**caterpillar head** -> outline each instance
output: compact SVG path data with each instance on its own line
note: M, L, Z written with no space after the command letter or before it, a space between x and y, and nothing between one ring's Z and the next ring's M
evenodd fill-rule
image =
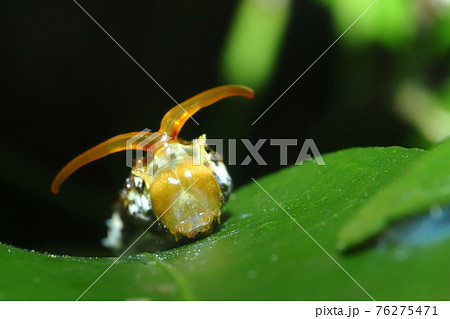
M178 138L178 134L188 118L202 108L210 105L223 98L234 96L253 97L253 91L247 87L231 85L226 85L211 89L197 95L174 107L166 113L161 122L161 126L156 137L149 138L153 133L132 132L116 136L96 146L81 154L68 163L57 175L53 181L51 189L54 194L58 193L61 184L74 172L86 164L116 152L133 149L153 152L152 161L133 168L132 175L140 177L144 181L146 193L151 201L151 209L155 217L175 236L179 234L191 238L202 232L209 231L213 220L219 220L221 208L228 197L231 189L231 180L224 165L213 152L208 151L204 135L190 143L184 141ZM157 168L152 170L152 174L148 174L148 165L155 167L157 163ZM168 159L160 168L158 163ZM194 150L197 150L197 158Z

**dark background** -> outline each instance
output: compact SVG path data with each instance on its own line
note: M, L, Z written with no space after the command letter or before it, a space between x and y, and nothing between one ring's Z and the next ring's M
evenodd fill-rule
M0 8L1 33L2 119L0 184L2 205L0 227L0 242L20 247L61 254L84 255L104 255L110 253L99 244L106 231L104 220L110 216L111 206L129 171L124 164L125 153L117 154L85 167L69 179L58 196L50 194L51 181L60 168L75 156L98 143L118 134L148 128L157 131L162 115L175 104L73 1L2 1ZM394 112L392 101L400 79L416 73L430 87L440 84L448 73L448 54L427 57L423 32L403 46L394 50L380 42L368 40L358 47L341 40L252 127L251 123L343 32L333 22L332 11L315 0L292 2L290 16L273 74L252 101L231 99L195 114L199 127L189 120L179 136L189 140L207 132L208 138L239 139L278 138L313 139L322 154L349 147L398 145L408 147L427 147L431 144L419 135ZM226 84L219 70L221 56L237 5L237 1L145 1L79 1L82 6L179 102L216 85ZM247 183L251 177L259 177L280 169L278 148L271 147L267 141L261 153L269 165L263 167L255 165L229 167L237 186ZM289 152L289 165L294 163L300 149L293 147ZM358 32L358 24L343 37L350 37ZM248 154L239 147L238 163ZM419 55L420 59L404 58Z

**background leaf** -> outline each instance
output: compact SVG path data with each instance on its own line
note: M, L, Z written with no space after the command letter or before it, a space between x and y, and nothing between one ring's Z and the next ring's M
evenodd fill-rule
M367 238L374 235L382 230L389 224L397 220L411 215L415 213L428 210L435 205L442 205L450 203L450 139L437 146L430 152L424 154L410 167L406 173L393 183L381 190L368 201L352 219L349 223L345 225L341 232L340 237L346 246L351 246L358 243Z

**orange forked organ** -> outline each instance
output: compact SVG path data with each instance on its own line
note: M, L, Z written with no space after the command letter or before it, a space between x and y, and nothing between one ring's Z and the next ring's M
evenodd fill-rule
M123 226L122 218L129 217L144 226L158 222L159 226L175 236L182 235L192 239L199 233L210 232L212 221L219 220L222 207L231 192L232 183L229 175L219 156L208 148L205 134L189 143L177 137L186 121L200 109L227 97L238 96L253 98L254 94L250 88L233 85L224 85L203 92L174 107L166 113L161 122L161 126L156 137L149 138L153 133L134 132L118 135L96 146L81 154L68 163L56 176L51 187L53 193L58 193L61 184L73 173L84 165L113 153L126 150L151 151L153 156L149 164L145 157L136 160L131 173L120 196L120 212L114 212L109 232L105 245L115 248L120 248L122 239L117 234L117 229ZM148 173L149 165L152 165L152 174ZM200 154L195 155L195 147ZM147 139L152 141L143 143Z

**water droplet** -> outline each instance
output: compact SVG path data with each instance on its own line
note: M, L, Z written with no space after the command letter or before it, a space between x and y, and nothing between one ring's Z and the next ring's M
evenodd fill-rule
M254 270L252 270L248 272L248 275L249 279L256 279L257 277L257 272Z
M443 211L441 207L437 206L432 206L430 210L430 214L433 219L438 219L443 215Z
M345 247L346 246L344 242L342 241L338 241L336 244L336 248L339 250L343 250Z
M398 261L402 262L406 260L408 258L408 254L406 250L404 249L398 249L395 253L395 257Z

